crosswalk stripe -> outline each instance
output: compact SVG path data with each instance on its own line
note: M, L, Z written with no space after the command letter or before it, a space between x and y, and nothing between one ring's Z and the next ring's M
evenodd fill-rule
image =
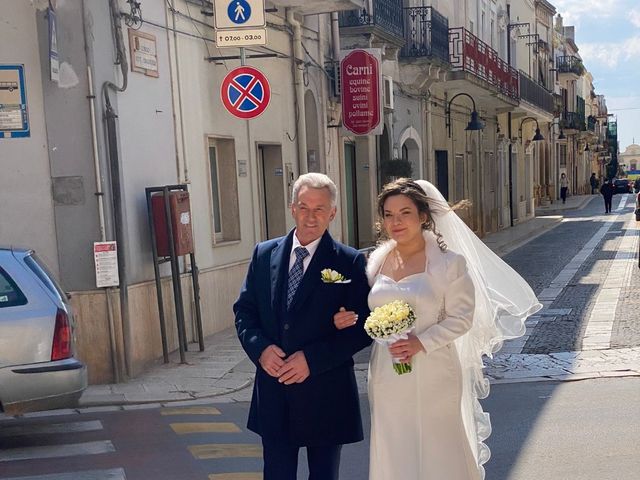
M93 421L74 422L51 424L29 424L6 426L0 429L0 438L4 438L20 436L42 435L47 434L76 433L101 430L104 428L100 420Z
M196 459L208 459L231 458L262 458L262 446L258 444L202 444L200 445L193 445L188 447L189 450Z
M208 477L209 480L263 480L263 474L258 472L240 472L236 473L232 473L210 474Z
M174 408L165 408L160 411L161 415L165 416L170 415L220 415L221 413L217 408L213 407L178 407Z
M115 468L117 469L97 470L74 472L60 473L30 476L14 477L2 479L3 480L126 480L125 471L121 468Z
M180 435L198 433L234 433L241 432L241 429L233 423L227 422L212 422L190 423L171 423L170 426L174 431L176 433Z
M115 448L111 441L98 441L70 444L43 446L25 447L0 450L0 462L4 462L24 460L64 457L83 455L91 455L115 452Z

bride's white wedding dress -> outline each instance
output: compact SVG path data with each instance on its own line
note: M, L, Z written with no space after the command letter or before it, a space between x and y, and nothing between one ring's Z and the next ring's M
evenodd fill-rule
M368 271L372 288L369 297L369 307L373 309L395 300L402 300L411 305L417 316L415 333L427 351L416 354L412 360L412 372L398 376L392 366L392 358L386 346L374 343L369 372L369 397L371 408L370 480L480 480L482 475L465 430L461 405L463 390L463 376L459 358L454 341L466 333L472 325L474 312L474 285L468 274L464 257L452 252L441 252L433 235L425 232L427 261L424 272L408 276L397 282L379 272L392 246L380 248L372 254Z

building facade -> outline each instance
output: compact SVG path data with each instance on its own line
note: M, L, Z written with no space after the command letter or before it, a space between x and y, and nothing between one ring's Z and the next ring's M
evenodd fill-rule
M604 98L596 95L578 54L571 28L554 21L555 8L545 0L447 0L419 1L385 0L274 0L266 3L267 46L246 48L245 62L263 71L271 86L271 101L263 115L249 122L232 116L222 107L221 90L224 77L242 62L238 48L217 48L213 26L213 4L206 0L142 0L138 4L120 0L66 0L62 2L7 0L0 7L11 28L0 29L0 42L18 47L0 52L0 65L23 66L30 136L0 138L0 154L6 165L0 180L0 197L6 213L0 224L0 243L34 247L62 280L76 310L80 357L88 363L92 383L109 382L138 374L163 355L145 188L169 185L188 185L195 254L199 272L203 326L206 336L234 325L231 309L257 242L285 234L294 226L289 211L292 183L300 174L315 171L328 174L339 186L338 217L330 228L334 237L357 248L371 247L377 241L375 199L382 185L401 170L434 182L452 204L465 201L458 213L480 237L535 217L535 207L558 199L558 176L564 171L573 183L572 193L582 193L596 164L604 170L612 159L614 125L609 121ZM339 61L342 52L355 48L377 48L382 54L383 95L381 135L356 136L341 128ZM120 288L97 288L92 242L118 240ZM178 347L168 263L160 265L169 349ZM192 267L187 256L180 259L188 339L195 340L195 298L188 284Z

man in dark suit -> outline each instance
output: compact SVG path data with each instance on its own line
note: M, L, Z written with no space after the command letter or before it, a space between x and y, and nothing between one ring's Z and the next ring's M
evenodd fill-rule
M605 205L605 213L607 214L611 212L612 206L612 199L615 192L614 188L610 179L607 179L605 183L601 187L600 191L603 196L604 201Z
M352 356L371 342L362 327L369 313L367 302L369 288L365 273L365 260L362 254L333 240L327 230L336 213L336 186L326 175L311 173L300 177L293 186L292 213L296 227L287 236L257 244L245 281L234 307L236 328L243 347L257 368L248 423L248 428L262 436L264 463L264 480L296 480L299 447L307 447L310 480L338 480L341 445L363 440L363 432ZM332 317L342 307L358 313L356 328L336 330ZM336 271L333 275L323 274L324 269Z

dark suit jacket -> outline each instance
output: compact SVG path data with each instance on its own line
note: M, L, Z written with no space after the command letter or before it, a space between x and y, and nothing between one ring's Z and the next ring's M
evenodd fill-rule
M352 356L371 342L362 327L369 313L367 302L369 288L365 272L365 260L362 254L335 241L325 232L297 291L290 309L286 310L286 294L290 256L293 239L293 230L287 236L261 243L256 246L244 285L234 306L236 328L243 347L257 368L248 425L249 429L261 435L264 441L301 446L335 445L356 442L363 439L362 426ZM277 344L288 355L300 350L304 352L311 374L303 383L286 386L267 374L259 365L259 356L269 344ZM358 325L339 331L333 325L333 316L341 306L359 313ZM321 270L327 268L335 270L352 281L346 284L324 283L321 279Z

